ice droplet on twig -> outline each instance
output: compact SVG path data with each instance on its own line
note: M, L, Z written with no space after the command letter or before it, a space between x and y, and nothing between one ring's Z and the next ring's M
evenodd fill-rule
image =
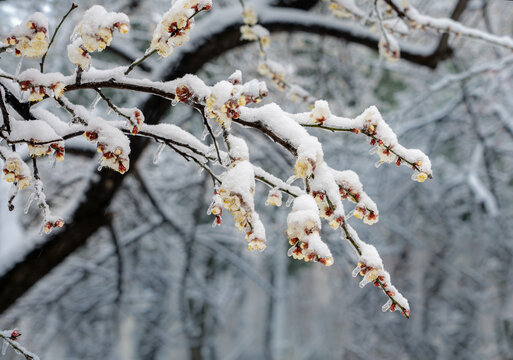
M32 192L29 197L26 205L24 209L24 214L28 214L29 210L30 207L34 199L36 193Z
M201 136L201 140L204 141L209 133L208 129L205 127L203 131Z
M360 281L359 286L361 288L365 287L367 284L371 282L368 278L369 277L364 276L362 280Z
M1 352L2 356L5 356L6 354L7 349L8 345L8 342L4 340L2 345L2 349Z
M164 149L166 144L165 143L161 143L158 147L154 155L153 160L153 164L156 165L158 164L159 158Z
M357 266L354 270L353 268L352 275L352 277L356 277L361 270L360 267Z
M294 201L294 198L293 197L289 195L289 196L286 202L286 207L290 207L291 206L293 201Z
M98 94L91 104L90 106L90 110L94 110L96 107L101 98L102 97Z
M382 307L382 312L385 312L389 310L392 304L392 300L390 298Z

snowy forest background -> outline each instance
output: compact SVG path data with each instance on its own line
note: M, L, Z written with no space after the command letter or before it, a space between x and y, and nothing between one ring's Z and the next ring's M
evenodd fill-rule
M361 237L378 247L398 289L408 298L413 313L410 319L380 309L386 298L370 286L360 289L350 274L355 265L354 252L333 232L322 233L336 259L332 267L294 261L288 257L285 230L287 211L256 201L256 206L267 228L267 250L260 254L251 252L227 213L222 226L212 229L212 218L206 214L213 193L209 175L166 148L153 165L158 144L149 143L137 163L132 165L100 219L89 222L91 237L12 305L0 309L0 329L19 328L23 334L19 341L44 359L513 359L513 226L510 219L513 215L513 62L511 50L464 37L450 36L443 51L436 52L444 36L431 32L414 32L403 44L412 54L435 54L426 61L401 59L393 64L379 57L377 49L354 39L372 32L355 20L332 16L325 2L293 0L252 0L264 26L276 7L291 13L288 25L268 25L272 33L268 54L286 66L287 76L317 99L328 100L333 113L355 116L370 105L377 105L403 145L422 149L432 160L434 178L421 185L412 181L405 167L383 166L376 170L368 144L355 136L312 131L323 143L325 156L335 168L355 170L380 210L380 222L370 227L353 222ZM213 11L198 16L190 41L168 59L151 58L134 71L137 75L158 80L192 71L211 85L240 69L247 80L255 78L268 81L271 99L290 112L308 111L308 104L292 101L258 72L258 47L253 43L238 43L241 6L237 0L214 1ZM159 16L169 8L169 0L79 1L79 8L66 20L46 62L46 68L69 74L75 70L64 54L71 32L85 9L95 4L130 15L131 32L115 38L110 48L94 57L94 67L103 68L129 63L144 52ZM17 271L11 266L23 260L23 256L53 236L40 236L40 213L34 205L25 216L26 196L18 196L14 213L7 210L8 183L0 182L0 290L7 294ZM94 146L72 139L66 146L66 159L55 172L51 160L40 161L40 170L52 208L64 213L98 173ZM513 2L501 0L438 1L410 0L420 11L435 17L450 17L459 7L458 22L493 33L513 36ZM0 1L1 36L36 10L46 14L53 30L71 1ZM240 129L249 145L252 161L285 180L289 175L293 157L253 130ZM180 103L167 111L161 122L176 124L200 137L204 126L200 114ZM308 12L311 17L342 24L333 31L307 30L306 16L294 18L294 11ZM117 105L132 106L148 101L138 93L105 91ZM77 91L69 98L88 107L97 94ZM1 54L0 68L14 72L18 60ZM374 1L357 1L365 10ZM11 348L4 359L16 359ZM258 183L256 193L268 191ZM24 60L23 66L34 66L31 60ZM108 113L104 103L96 105Z

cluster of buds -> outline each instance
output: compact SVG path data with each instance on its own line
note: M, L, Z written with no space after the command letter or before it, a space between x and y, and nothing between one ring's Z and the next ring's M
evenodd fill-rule
M323 100L319 100L315 102L314 107L311 112L309 118L310 123L322 125L331 115L331 110L330 112L329 106L327 102Z
M259 44L262 50L269 46L270 42L270 35L269 31L262 26L257 24L258 20L256 12L252 7L246 6L243 10L242 14L244 25L242 25L240 29L241 33L241 39L251 41L259 41Z
M400 48L397 41L391 33L387 31L387 32L382 34L381 38L378 44L379 54L386 59L391 62L397 61L400 57Z
M7 182L16 182L18 189L23 189L30 185L30 171L28 167L18 156L13 156L6 159L5 164L3 169L4 177Z
M211 215L211 214L215 216L215 219L213 223L213 226L220 226L222 222L222 207L223 201L216 190L215 190L211 205L210 206L207 212L207 215Z
M191 90L185 85L181 85L175 88L175 101L179 101L180 102L185 103L191 98L193 94Z
M382 269L368 265L362 262L358 262L357 267L352 271L352 276L355 277L359 274L363 277L359 284L360 288L362 288L369 283L373 282L376 287L380 286L381 281L386 287L385 278L381 273Z
M205 113L206 117L215 119L220 125L226 128L230 128L232 119L238 119L240 115L240 107L253 103L259 103L263 97L268 96L268 91L265 83L254 80L244 84L240 84L240 79L232 76L229 81L222 81L214 85L210 94L206 100Z
M295 199L292 211L287 218L287 237L291 246L287 255L299 260L319 262L326 266L331 266L334 261L330 251L326 244L320 238L321 223L316 203L310 195L302 195Z
M9 338L11 339L9 340L17 341L19 336L23 335L16 329L12 331Z
M369 225L372 225L377 222L378 222L378 213L372 210L368 209L367 208L364 204L358 204L355 209L353 213L354 216L359 219L365 221L363 222Z
M274 188L269 191L268 196L266 201L266 205L271 205L279 207L282 205L282 193L279 189L275 188Z
M68 57L71 62L78 67L83 70L87 70L89 68L91 61L91 57L88 51L85 47L82 39L77 39L67 46Z
M129 29L129 19L124 13L108 12L101 5L94 5L86 11L80 23L75 27L74 34L78 35L82 39L84 48L89 52L99 51L100 52L110 45L113 38L113 31L116 29L123 34L127 33Z
M46 216L48 217L46 218L43 226L43 230L45 234L49 234L54 228L62 228L64 224L64 222L62 218L50 216Z
M33 84L30 80L20 81L20 89L23 91L29 91L30 93L28 101L33 102L37 102L43 100L47 94L45 87L41 85L37 85ZM63 82L57 81L49 86L53 93L53 96L57 99L61 97L64 93L66 86Z
M311 102L312 98L312 97L309 92L300 86L295 84L289 86L287 94L287 95L291 101L296 102ZM312 106L314 105L309 105Z
M397 290L390 282L390 278L389 273L383 270L382 266L371 266L362 261L360 261L357 266L352 272L352 276L356 277L359 273L363 278L358 285L362 288L369 283L373 283L374 286L382 289L389 298L389 299L382 307L383 312L390 310L392 312L400 309L402 315L409 317L410 313L408 302Z
M21 24L12 29L8 37L4 41L5 44L14 46L16 56L36 57L40 57L45 54L49 46L48 31L48 25L46 17L41 13L38 12L33 14L26 20L25 24Z
M53 149L55 153L57 162L60 162L64 160L64 153L65 149L63 143L39 144L33 142L28 144L28 149L30 157L38 157L50 155Z
M379 161L374 165L377 167L384 163L396 163L397 165L398 158L391 150L391 146L387 146L380 140L378 140L378 146L372 149L371 148L371 153L377 153L379 157Z
M339 214L336 214L334 208L334 204L329 204L326 193L323 191L315 190L311 192L318 207L320 217L327 220L332 228L335 229L339 228L342 224L344 220L343 216Z
M365 224L371 225L379 221L379 212L375 203L363 190L363 187L357 174L349 169L345 171L335 171L335 180L338 186L341 199L350 201L357 204L355 209L352 214L359 219L364 221Z
M241 33L241 39L249 41L259 41L259 44L262 51L269 46L270 42L270 34L267 29L260 25L253 25L245 24L247 25L242 25L240 29ZM246 20L246 18L243 19ZM247 18L250 19L252 18Z
M113 146L106 143L108 142L99 141L99 135L97 131L87 131L82 134L86 139L93 142L97 141L97 151L102 154L101 162L100 165L103 166L108 167L122 174L123 174L128 170L129 164L129 160L128 155L124 153L123 148L119 146Z
M38 86L34 85L29 81L22 81L20 84L20 89L23 91L28 91L30 92L29 99L27 99L31 102L38 102L44 99L44 98L46 94L44 86Z
M135 135L141 130L144 123L144 118L145 120L143 113L139 109L135 109L131 112L130 117L130 118L131 119L127 120L127 126L132 127L131 132L134 136Z
M299 155L296 161L294 168L297 179L298 178L307 179L305 178L311 177L316 167L316 163L314 159L313 160L310 156L304 155Z
M417 171L412 175L412 179L415 181L423 183L428 177L428 175L427 173L422 171L421 172L417 172ZM420 166L419 164L418 166Z
M180 46L185 42L189 40L189 34L193 26L193 17L199 12L203 10L210 10L212 5L211 0L176 0L173 4L170 10L165 13L162 20L157 26L154 32L150 46L150 49L157 50L160 56L165 57L169 56L174 48Z
M239 161L222 175L223 180L218 193L224 207L233 215L236 228L241 231L245 232L249 250L257 250L261 251L266 248L265 239L265 230L254 208L254 192L255 184L253 167L248 160Z
M268 60L265 62L260 63L257 70L261 75L269 77L275 86L279 89L283 91L288 87L284 79L285 71L281 65L272 61Z
M350 10L355 7L353 0L346 0L342 1L338 0L325 0L329 2L329 9L333 14L335 16L341 18L346 18L351 17L356 15Z

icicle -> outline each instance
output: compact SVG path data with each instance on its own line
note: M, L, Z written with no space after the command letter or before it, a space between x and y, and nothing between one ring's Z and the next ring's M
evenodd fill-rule
M382 312L385 312L389 310L392 304L392 300L390 298L382 307Z
M345 215L345 219L346 221L352 217L354 216L355 209L352 209L350 212Z
M384 163L382 161L378 161L375 163L375 167L378 168Z
M207 153L206 152L207 157L217 157L217 154L214 144L213 144L209 146Z
M94 110L101 98L102 97L98 94L91 104L90 106L90 110Z
M290 185L297 179L295 175L293 175L287 179L286 184L289 185Z
M289 195L289 196L286 202L286 207L290 207L291 206L293 201L294 201L294 197L293 197Z
M366 276L365 275L361 281L360 280L359 287L361 288L365 287L365 286L372 281Z
M215 137L217 137L221 135L223 131L223 130L222 126L218 125L214 132L213 132Z
M35 195L35 194L33 191L30 195L26 205L24 209L24 214L28 214L29 210L30 207L34 199Z
M361 270L361 268L357 266L357 267L353 269L352 273L352 277L356 277L358 275Z
M290 257L292 256L293 252L296 247L294 246L292 246L292 247L288 249L287 256Z
M161 143L158 147L154 155L153 160L153 164L156 165L158 164L159 158L164 149L166 145L165 143Z
M8 342L4 340L2 346L2 348L1 353L3 357L4 355L5 357L6 353L8 346Z
M22 65L24 58L24 56L21 56L19 61L14 75L14 79L17 80L20 72L21 70Z
M205 127L203 131L201 136L201 140L204 141L208 135L209 133L208 129Z

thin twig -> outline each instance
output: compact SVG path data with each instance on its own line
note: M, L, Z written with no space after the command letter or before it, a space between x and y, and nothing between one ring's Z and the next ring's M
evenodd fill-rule
M63 17L57 27L52 37L48 46L47 50L43 56L40 65L40 70L42 74L44 70L44 63L49 50L54 41L55 38L61 26L65 20L72 11L78 7L78 5L74 3L72 3L71 7L68 11Z
M203 113L202 114L202 115L205 126L207 129L212 139L216 152L219 163L222 165L222 162L217 141L213 133L212 129L209 124L207 119Z
M103 93L100 88L95 88L95 90L99 95L107 104L111 109L119 115L129 120L131 120L130 116L127 115L121 112L117 106L113 104L109 98L104 94Z
M129 66L125 72L124 75L128 75L133 69L144 61L151 56L157 52L157 51L158 50L154 49L145 54L145 55L135 60Z
M33 360L36 358L34 354L28 352L22 348L17 345L16 341L12 340L11 338L6 336L1 333L0 334L0 338L7 343L14 349L18 352L25 357L26 360Z

